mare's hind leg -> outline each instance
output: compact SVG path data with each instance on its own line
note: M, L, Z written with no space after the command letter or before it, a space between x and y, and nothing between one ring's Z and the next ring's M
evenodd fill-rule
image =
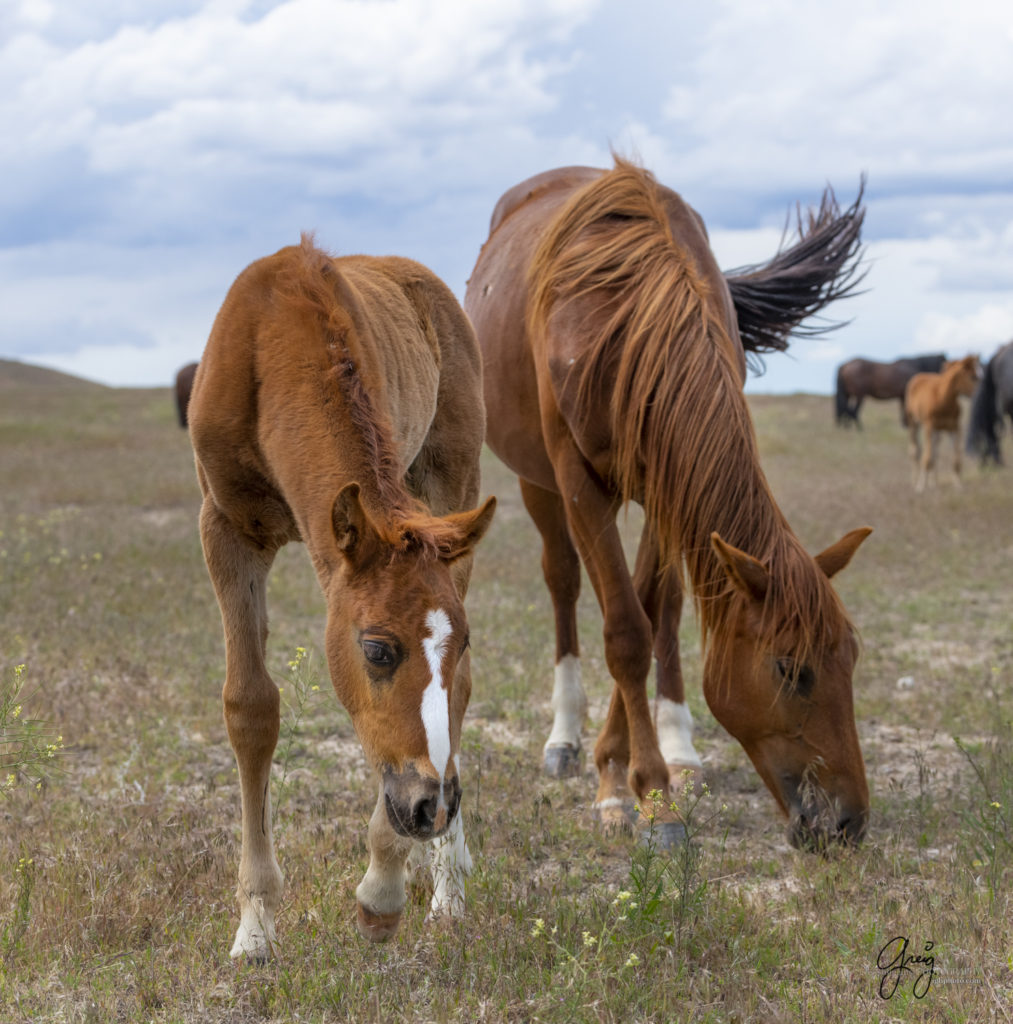
M224 713L229 737L236 757L241 789L242 823L242 847L237 895L240 908L240 922L230 956L269 959L275 940L275 917L284 881L273 850L269 785L272 758L279 732L279 690L268 674L264 659L267 633L266 578L276 551L255 546L251 540L241 535L206 494L199 519L206 563L221 607L226 649L226 678L223 691Z
M683 677L681 670L678 633L683 599L681 583L675 571L659 572L658 548L654 538L646 526L638 552L634 580L639 598L653 625L657 691L655 720L660 748L667 764L673 794L679 796L686 786L703 782L702 762L692 742L693 722L685 697Z
M587 700L581 681L576 616L576 605L580 589L580 560L571 540L561 496L521 479L520 484L523 501L542 538L543 543L542 562L543 575L551 597L555 620L556 648L552 702L554 717L552 729L544 747L543 766L546 773L558 779L578 774L580 769L581 732L587 709Z

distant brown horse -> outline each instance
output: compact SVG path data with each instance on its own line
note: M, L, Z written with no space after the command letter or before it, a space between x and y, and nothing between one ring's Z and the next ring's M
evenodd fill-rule
M864 398L869 397L880 400L898 399L900 405L902 425L906 425L904 411L904 398L907 382L917 372L940 372L946 360L943 353L905 357L886 363L860 358L850 359L838 368L836 382L835 417L838 426L847 426L852 423L860 429L859 411Z
M176 374L174 392L177 414L180 427L184 429L188 428L188 408L198 363L192 362L183 366Z
M869 529L854 530L814 559L806 553L776 505L761 469L752 424L742 389L746 370L733 282L720 273L700 218L681 198L640 168L617 158L613 171L573 167L540 174L503 195L464 298L483 351L489 446L519 477L523 499L543 539L542 563L556 622L555 721L545 750L547 770L559 775L574 770L586 704L580 677L575 608L583 559L604 615L605 657L614 685L608 717L594 750L600 780L595 808L609 825L625 822L633 801L680 782L683 771L698 769L679 661L678 630L682 600L681 567L685 565L694 594L706 650L703 689L714 715L742 744L791 825L792 841L803 846L861 839L867 823L868 792L853 714L851 676L857 652L854 630L828 579L847 564ZM634 573L627 566L615 520L620 505L631 500L644 505L646 520ZM829 278L807 296L836 294L830 265L810 234L804 236L809 286L817 280L819 261ZM752 295L790 290L790 279L765 280L760 268L750 268ZM809 224L825 241L842 233L829 207ZM657 660L657 733L648 701L646 682L653 652ZM796 314L775 306L780 348ZM680 837L678 820L664 822L668 842ZM851 210L850 241L841 250L853 252L855 213ZM792 262L780 253L778 268Z
M200 525L205 557L221 609L226 643L225 720L238 765L242 802L242 846L238 894L241 918L231 955L263 959L272 954L282 879L272 844L269 781L279 726L279 691L264 665L267 631L266 579L276 553L288 540L305 542L327 602L326 655L335 692L348 711L366 755L380 776L379 796L369 827L370 866L357 890L359 931L380 940L396 931L405 899L405 864L414 841L435 839L433 912L459 913L463 904L462 876L471 864L457 812L461 793L458 766L461 723L471 690L465 598L474 547L491 521L494 499L475 511L484 420L479 357L472 328L449 290L423 266L405 259L358 256L333 259L304 241L254 263L238 277L218 314L198 370L190 408L190 431L203 498Z
M908 421L910 441L909 449L913 462L913 478L917 492L921 492L927 484L936 482L936 458L940 435L949 432L953 443L953 461L954 481L959 487L961 467L960 420L960 396L970 397L974 392L981 372L978 355L970 355L946 364L940 373L918 373L908 382L905 394L905 413ZM923 449L920 437L923 426L925 430L925 444Z

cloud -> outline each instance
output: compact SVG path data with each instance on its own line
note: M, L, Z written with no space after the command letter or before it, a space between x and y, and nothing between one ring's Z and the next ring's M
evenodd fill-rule
M0 143L6 188L0 193L0 351L45 359L88 359L92 376L123 382L126 371L165 375L186 345L198 351L223 293L244 264L316 228L320 244L339 252L399 252L428 262L461 295L499 193L530 174L561 164L606 164L610 144L644 162L703 213L722 267L768 259L795 202L816 203L827 181L847 204L867 171L868 292L829 314L854 322L825 340L770 359L762 385L778 389L782 372L823 387L821 365L862 348L886 357L975 324L1001 326L982 311L1003 309L1013 271L1013 196L1008 179L1013 133L1005 107L1013 86L1007 4L973 0L956 7L938 0L892 8L873 1L660 4L655 0L494 0L474 4L419 0L14 0L0 7Z

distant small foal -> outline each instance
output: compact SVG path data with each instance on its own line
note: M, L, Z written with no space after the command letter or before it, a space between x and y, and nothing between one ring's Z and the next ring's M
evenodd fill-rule
M959 396L972 396L981 373L978 355L970 355L946 364L940 373L918 373L910 379L905 390L905 409L910 435L909 451L913 462L913 481L917 492L922 492L927 484L937 482L936 459L940 435L944 432L950 434L953 446L953 468L955 485L960 486L961 460L960 421L961 414ZM925 445L923 450L920 434L925 427Z

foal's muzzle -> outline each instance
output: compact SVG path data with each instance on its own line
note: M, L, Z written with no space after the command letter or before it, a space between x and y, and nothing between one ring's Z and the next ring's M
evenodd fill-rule
M447 830L459 808L461 796L461 786L457 775L443 780L420 774L413 765L399 773L387 768L383 774L383 788L386 812L391 825L399 835L419 840L426 840L437 837Z

